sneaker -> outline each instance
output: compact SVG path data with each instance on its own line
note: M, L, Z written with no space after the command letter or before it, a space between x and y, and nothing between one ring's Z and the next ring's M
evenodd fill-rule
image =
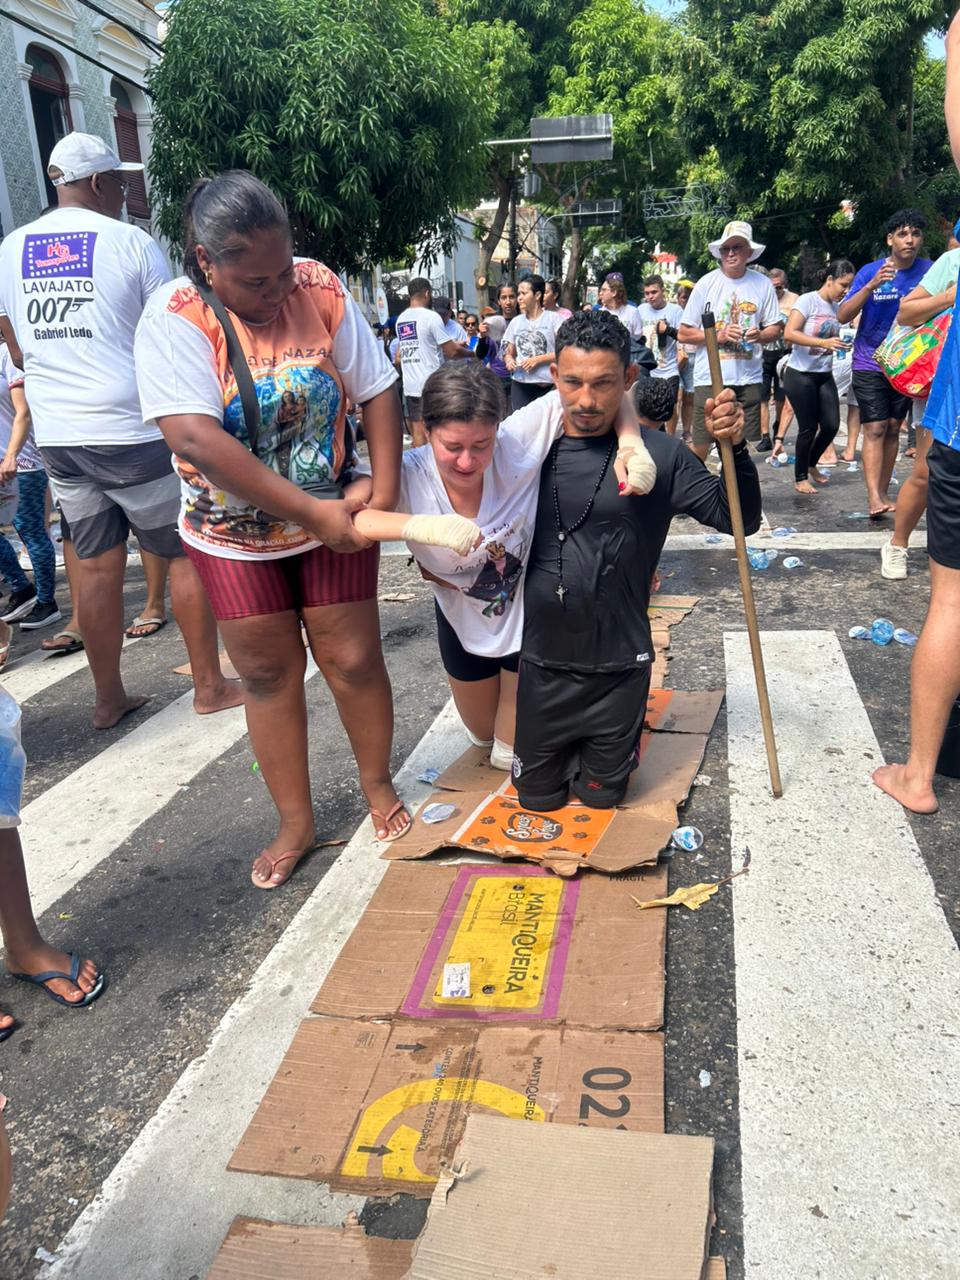
M33 608L19 623L22 630L39 629L58 622L62 619L62 615L55 601L54 602L36 603Z
M13 593L0 614L0 621L10 623L18 620L31 611L37 600L36 589L30 584L29 586Z
M908 550L894 545L891 540L881 546L881 576L888 580L901 580L906 578L908 573Z
M771 439L769 435L763 435L756 447L756 452L768 452L772 450L773 446Z

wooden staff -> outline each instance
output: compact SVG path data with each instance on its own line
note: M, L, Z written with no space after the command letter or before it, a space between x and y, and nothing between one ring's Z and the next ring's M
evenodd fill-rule
M755 604L732 446L729 439L719 439L717 443L719 447L737 558L739 577L749 638L762 727L772 791L775 798L782 797L782 786ZM714 399L723 389L723 384L714 314L707 306L701 315Z

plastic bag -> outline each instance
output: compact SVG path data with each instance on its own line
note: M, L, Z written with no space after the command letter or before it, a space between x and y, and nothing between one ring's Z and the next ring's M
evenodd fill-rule
M26 760L20 737L21 715L20 707L10 694L0 688L0 828L19 827L21 802Z
M875 359L890 383L899 393L922 399L928 396L951 323L952 311L948 309L914 328L895 325L875 353Z

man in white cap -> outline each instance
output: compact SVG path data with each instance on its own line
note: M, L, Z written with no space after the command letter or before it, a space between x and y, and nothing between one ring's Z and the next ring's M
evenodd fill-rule
M749 264L759 259L766 246L754 242L750 223L734 220L726 225L720 238L708 244L711 253L721 266L698 280L684 310L677 341L697 348L694 373L693 451L704 460L713 443L704 423L704 406L712 391L702 320L707 305L714 313L724 384L733 388L745 414L744 439L759 441L763 344L777 340L782 331L778 300L769 279L759 271L748 271Z
M171 601L191 659L197 712L216 712L243 701L238 683L224 681L220 671L215 623L195 571L185 556L178 536L179 483L159 429L144 424L136 383L133 353L134 332L149 295L171 278L160 248L142 229L121 220L128 174L144 166L122 162L99 136L72 132L59 141L51 152L47 171L58 193L58 208L7 235L0 248L0 327L12 350L20 348L37 443L63 518L66 553L73 568L78 622L96 687L95 728L109 729L148 699L127 694L119 671L123 631L123 583L128 535L133 530L143 550L170 562Z

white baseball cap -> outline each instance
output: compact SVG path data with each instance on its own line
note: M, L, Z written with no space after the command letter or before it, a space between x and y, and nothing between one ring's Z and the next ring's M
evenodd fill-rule
M731 239L741 238L747 241L751 249L751 255L748 261L753 262L757 260L765 250L766 246L753 241L752 226L747 221L730 221L724 228L721 237L709 243L708 248L712 255L719 260L721 256L721 247Z
M112 171L129 172L142 172L145 166L140 163L123 162L99 136L79 132L71 132L58 141L50 153L48 168L54 167L60 170L62 176L52 180L56 187L91 176L97 173Z

